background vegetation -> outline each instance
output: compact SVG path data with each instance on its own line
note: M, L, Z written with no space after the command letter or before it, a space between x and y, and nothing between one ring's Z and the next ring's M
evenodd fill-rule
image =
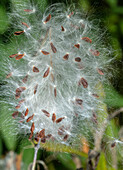
M116 70L115 76L111 80L111 84L108 91L106 91L106 102L108 109L109 114L123 107L123 67L122 63L123 57L123 53L122 49L123 45L123 5L121 0L77 0L69 1L64 0L61 2L70 3L75 2L79 8L83 8L87 11L87 15L92 13L95 17L102 21L101 28L107 29L107 33L104 40L106 43L110 41L112 46L115 51L113 56L116 56L114 67L114 70ZM6 125L7 121L5 121L5 126L0 127L0 169L5 169L5 167L13 166L18 170L20 169L20 165L23 161L23 167L22 169L26 170L29 165L33 160L33 155L34 151L32 147L32 149L28 149L28 145L33 147L31 143L27 140L22 138L22 140L18 139L18 137L8 133L8 137L7 135L8 129L6 129ZM49 170L76 170L75 155L67 153L58 153L48 152L44 149L39 151L38 155L38 159L42 160L46 162ZM11 48L11 40L9 35L11 27L7 13L11 12L11 8L12 0L1 0L0 3L0 49L5 48L3 49ZM119 139L123 141L123 113L121 112L111 123L113 128L116 135L122 134ZM102 152L100 159L98 166L97 165L97 170L114 169L107 161L106 157ZM42 7L42 11L47 6L53 3L62 1L58 0L36 0L33 2L40 4ZM0 115L0 123L5 120L4 113L8 111L3 108L1 103L0 108L1 108ZM122 161L118 156L117 161L117 166L114 165L114 168L121 169L123 168ZM86 157L79 157L79 161L82 163L82 166L85 170L86 164ZM0 85L2 85L2 79L5 76L4 71L0 73L1 77L1 81ZM39 167L43 170L43 166ZM3 61L1 56L0 61ZM106 133L110 133L110 131ZM23 146L25 149L23 150ZM84 151L87 152L87 150Z

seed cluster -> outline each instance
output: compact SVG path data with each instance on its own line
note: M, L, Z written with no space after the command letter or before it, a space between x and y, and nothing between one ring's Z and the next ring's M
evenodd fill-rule
M71 8L67 8L62 4L55 4L48 8L42 16L38 10L34 10L31 6L23 8L21 8L21 17L19 13L15 12L15 18L19 16L18 21L15 27L14 37L18 43L15 49L15 53L8 56L8 70L6 78L8 82L9 95L14 98L12 104L15 108L16 111L11 115L18 123L18 129L21 129L21 133L29 134L29 140L33 138L38 142L40 138L43 144L48 140L55 140L59 142L70 143L71 139L77 138L77 134L80 132L85 136L89 134L89 133L98 123L96 111L100 109L99 105L103 102L100 96L100 91L98 86L99 82L103 83L106 77L105 59L109 53L108 49L102 47L101 49L102 42L99 36L97 27L83 15L83 13ZM86 127L86 133L84 132Z

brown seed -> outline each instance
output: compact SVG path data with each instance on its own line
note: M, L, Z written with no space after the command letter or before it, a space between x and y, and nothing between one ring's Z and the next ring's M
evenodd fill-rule
M19 54L13 54L8 57L13 58Z
M74 100L76 101L76 104L81 105L82 105L83 101L84 100L78 99Z
M73 46L79 49L80 48L80 44L78 43L79 44L76 44Z
M28 24L27 24L24 22L22 22L22 25L27 26L25 27L29 28Z
M33 113L33 115L29 117L26 121L27 122L31 121L33 119L34 115Z
M56 118L56 114L54 112L52 116L52 121L55 122Z
M33 10L28 9L24 9L25 12L32 12Z
M38 86L38 84L36 84L36 86L34 88L34 94L36 94Z
M6 76L6 78L10 78L12 76L12 72L10 73Z
M113 142L111 145L112 148L116 146L116 142Z
M29 112L29 111L28 107L25 112L25 116L27 116Z
M19 103L15 108L15 109L19 109L21 106Z
M35 138L34 138L36 142L39 142L39 133L36 133Z
M62 25L61 27L61 31L65 31L64 27Z
M57 96L57 92L55 87L54 89L54 94L55 98Z
M74 13L72 11L68 16L69 19Z
M75 60L77 62L81 62L81 58L80 57L76 57Z
M70 135L66 134L63 139L64 141L68 141L67 140L69 136Z
M50 43L51 48L54 54L55 52L56 54L57 50L56 47L52 44L54 43Z
M100 97L96 94L92 94L92 96L93 96L97 98L98 98Z
M41 143L45 143L46 141L46 137L45 136L41 139Z
M16 99L20 98L21 93L19 92L20 93L16 93L15 96Z
M50 117L50 113L45 110L42 110L43 114L44 112L46 116L49 117Z
M28 75L27 75L22 79L23 83L26 83L28 78Z
M37 67L33 66L33 72L39 72L39 69Z
M16 93L20 93L24 91L25 89L26 91L26 87L20 87L16 89Z
M53 135L49 134L46 136L46 140L47 138L48 140L52 138L52 136Z
M84 37L81 39L89 43L92 43L92 40L91 39L87 37Z
M33 133L31 133L29 137L29 140L31 140L33 136Z
M81 85L83 85L84 88L87 88L88 86L88 85L87 81L83 78L81 78L78 83L79 87Z
M62 117L58 119L57 118L56 123L60 123L65 117Z
M97 72L101 75L104 75L104 73L101 69L97 68Z
M39 133L38 135L40 139L41 138L45 137L45 129L42 129Z
M90 52L93 54L91 55L98 56L100 55L100 52L99 51L90 49Z
M41 50L41 52L45 55L49 55L50 53L46 51Z
M35 128L34 122L33 122L30 130L31 132L32 134Z
M62 127L59 127L58 131L58 135L64 135L65 129L64 131L64 126L60 126Z
M14 119L18 116L19 112L17 111L15 111L12 115L13 120Z
M18 57L17 55L15 59L18 60L22 59L24 56L24 54L19 54Z
M50 22L51 17L51 14L49 14L46 18L44 22L46 24L49 20Z
M48 68L45 72L43 76L43 78L45 78L49 75L50 69L50 67L48 67Z
M68 52L67 54L63 56L64 60L68 60L69 56Z
M19 104L23 103L25 100L26 99L23 99L19 101Z
M20 35L24 33L24 31L18 31L13 34L15 35Z

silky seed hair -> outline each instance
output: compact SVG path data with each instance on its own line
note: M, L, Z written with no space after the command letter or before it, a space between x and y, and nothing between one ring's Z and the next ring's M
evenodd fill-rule
M78 145L80 142L80 138L85 137L91 142L93 143L93 141L90 137L90 133L93 135L98 129L98 123L97 116L103 117L103 115L98 115L98 113L103 112L103 108L99 106L103 104L103 98L101 95L102 85L108 82L108 77L107 68L113 59L111 57L112 49L104 45L100 29L98 27L98 22L96 24L87 17L83 12L76 9L74 5L67 7L63 4L54 4L47 8L43 14L36 6L25 3L22 5L18 3L17 10L13 8L13 12L10 16L14 22L13 23L14 31L9 34L13 35L12 42L13 40L13 47L9 55L4 52L5 60L3 67L6 73L4 90L3 94L5 95L10 106L9 112L12 116L13 120L16 125L16 133L20 133L27 137L31 140L34 139L38 141L40 137L43 144L48 140L56 141L62 143L74 145Z

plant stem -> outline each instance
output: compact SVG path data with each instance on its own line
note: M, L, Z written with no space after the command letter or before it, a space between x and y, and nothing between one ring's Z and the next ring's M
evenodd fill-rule
M38 143L35 147L34 149L35 149L33 162L32 166L32 170L35 170L36 162L37 158L37 154L40 147L40 144L41 138Z

